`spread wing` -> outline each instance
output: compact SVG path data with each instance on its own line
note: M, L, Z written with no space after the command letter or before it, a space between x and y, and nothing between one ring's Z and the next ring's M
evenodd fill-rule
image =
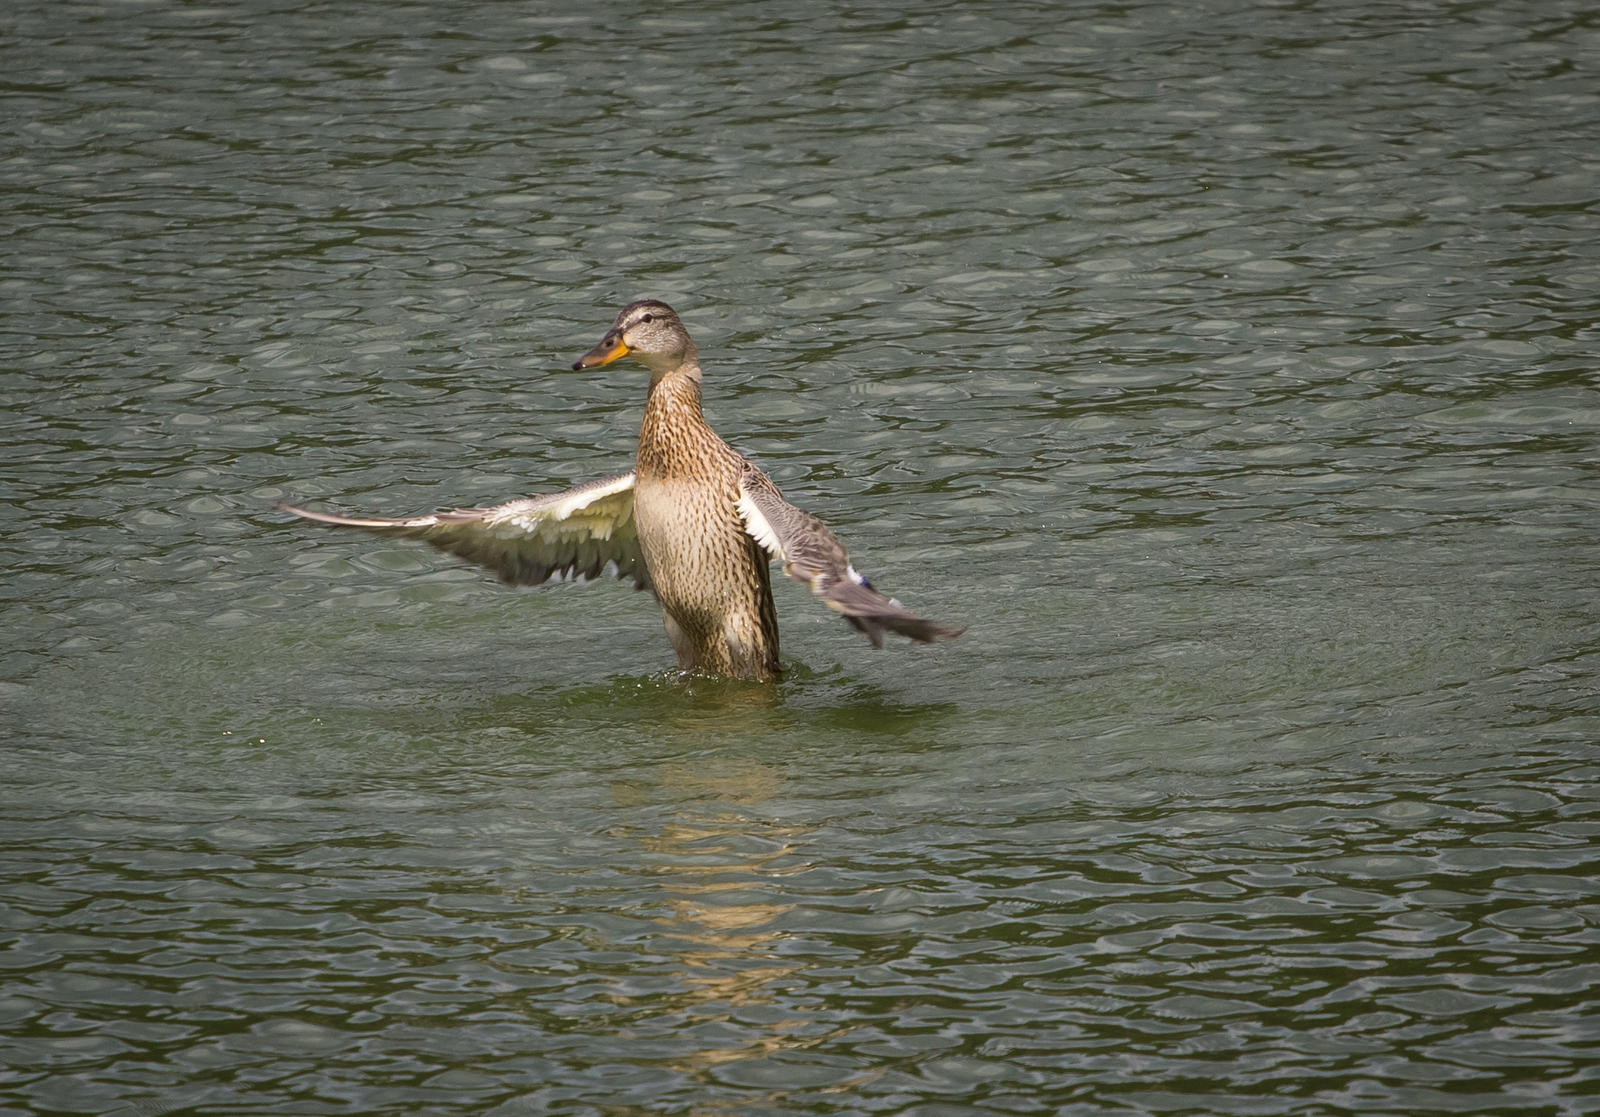
M746 462L737 507L749 534L775 559L783 561L785 574L807 585L830 608L842 614L851 625L866 634L875 646L881 648L885 629L924 643L958 637L965 629L949 629L908 612L898 601L883 596L850 564L848 553L833 532L821 521L786 502L773 482L759 469Z
M638 589L651 588L650 575L639 545L633 513L634 474L630 472L560 492L512 502L493 507L440 512L406 519L360 519L315 512L280 503L278 507L315 522L364 528L388 534L422 539L436 548L492 570L508 585L537 585L553 577L580 580L595 578L611 563L619 578L631 577Z

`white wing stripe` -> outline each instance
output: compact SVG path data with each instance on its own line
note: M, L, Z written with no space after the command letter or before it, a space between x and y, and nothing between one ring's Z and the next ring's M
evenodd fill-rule
M746 524L748 533L774 558L787 563L787 556L774 529L741 484L739 499L736 508Z
M613 479L608 483L595 483L558 495L561 499L552 501L549 497L525 499L493 508L470 510L479 514L485 524L492 525L511 523L528 531L535 522L558 522L568 519L597 501L631 489L634 483L634 474L630 472Z

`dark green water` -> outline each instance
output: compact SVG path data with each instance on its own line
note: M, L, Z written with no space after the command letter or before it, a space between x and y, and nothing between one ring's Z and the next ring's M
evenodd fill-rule
M875 1114L1268 1115L1596 1113L1600 793L1600 18L1572 0L1484 4L685 4L20 3L2 13L0 599L0 1114ZM792 584L777 587L789 675L773 687L679 678L650 600L613 585L514 591L422 548L283 522L283 497L384 515L508 499L626 468L646 390L640 368L565 372L629 299L672 301L701 343L712 422L848 541L858 566L913 607L971 631L951 646L873 650Z

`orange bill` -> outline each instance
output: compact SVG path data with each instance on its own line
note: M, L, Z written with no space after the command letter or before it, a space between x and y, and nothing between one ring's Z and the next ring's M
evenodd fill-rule
M629 354L630 350L620 336L609 335L571 366L575 371L604 365Z

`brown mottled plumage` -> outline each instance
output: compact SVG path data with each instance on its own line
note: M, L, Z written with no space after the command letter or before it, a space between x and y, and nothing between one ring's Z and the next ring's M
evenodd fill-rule
M673 309L657 300L642 300L623 309L600 343L572 367L596 367L628 355L650 369L651 381L634 471L567 491L496 506L394 520L354 519L279 505L307 519L416 537L495 571L510 584L536 584L550 577L592 578L608 565L656 594L680 668L758 680L772 679L779 671L777 623L768 563L773 558L880 648L884 630L927 644L961 634L916 616L877 592L850 564L848 554L833 532L815 518L787 503L769 477L723 441L703 418L699 353Z

